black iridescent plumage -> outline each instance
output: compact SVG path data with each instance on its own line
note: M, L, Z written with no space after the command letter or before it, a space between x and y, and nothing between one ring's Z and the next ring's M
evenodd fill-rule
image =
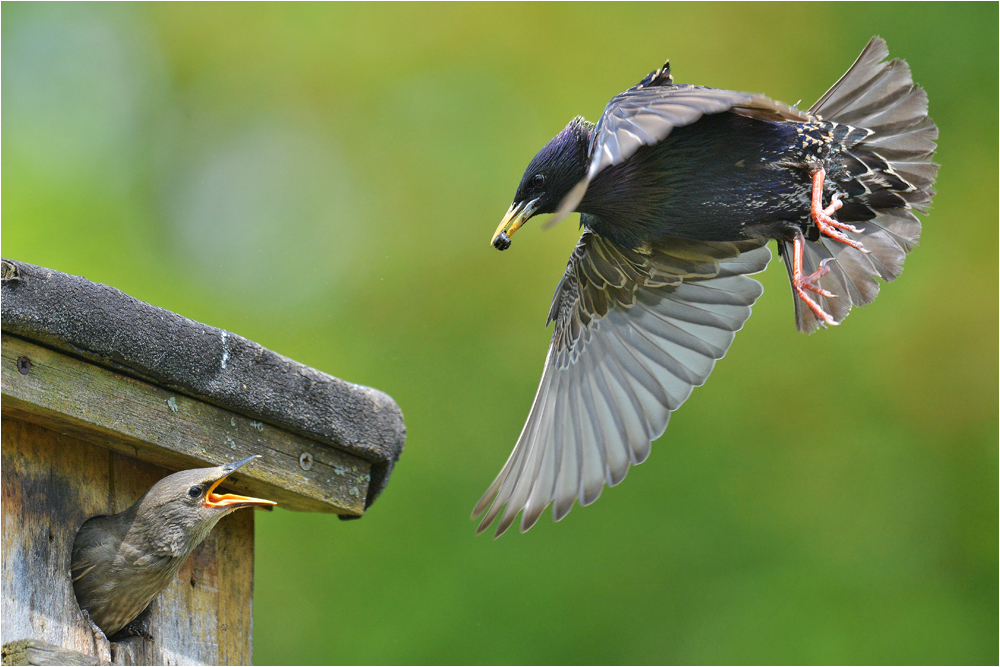
M578 117L543 148L527 167L509 211L493 236L493 245L503 251L520 225L539 213L556 213L556 222L571 211L580 211L583 234L556 293L548 319L556 324L542 379L529 417L510 459L476 507L474 517L485 512L480 531L499 517L498 535L506 530L522 510L521 530L528 530L549 503L558 521L577 500L586 505L648 455L651 441L663 434L670 415L709 374L747 318L763 288L747 275L763 270L771 257L766 242L776 239L792 283L798 329L808 333L821 326L840 324L852 306L869 304L880 290L876 277L890 281L900 273L903 260L919 239L920 225L912 212L929 206L937 165L931 162L938 130L927 116L927 95L913 83L905 61L888 60L884 41L874 37L848 72L808 112L753 94L673 83L667 64L611 100L596 126Z

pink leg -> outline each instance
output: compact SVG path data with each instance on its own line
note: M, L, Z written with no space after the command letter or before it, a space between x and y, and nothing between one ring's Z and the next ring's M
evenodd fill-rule
M821 166L813 175L810 212L813 220L821 233L837 241L850 246L864 253L868 253L861 242L854 240L839 230L860 233L864 231L851 225L839 222L830 216L843 206L838 195L834 195L829 206L824 209L822 204L825 170ZM797 294L821 322L827 325L838 325L833 317L821 308L807 292L811 292L827 298L835 298L834 294L817 286L815 281L830 272L826 264L829 260L825 260L815 272L807 276L802 275L802 258L805 240L801 234L793 241L793 269L792 284Z
M848 224L841 223L832 218L832 214L843 207L838 195L834 195L829 206L824 209L822 205L823 189L825 178L825 169L821 168L813 174L811 205L811 215L820 232L827 236L867 254L869 251L864 248L861 242L852 239L838 230L844 230L860 234L863 230Z
M832 316L827 313L808 295L807 290L828 298L832 298L836 295L815 285L815 281L829 272L825 260L814 274L803 276L802 267L802 257L805 240L801 234L795 237L793 244L793 268L792 285L798 296L810 309L820 321L827 325L839 325Z

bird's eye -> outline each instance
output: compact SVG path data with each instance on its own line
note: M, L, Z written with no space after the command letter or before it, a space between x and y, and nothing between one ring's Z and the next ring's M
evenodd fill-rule
M193 486L188 490L188 494L191 498L195 498L199 497L202 493L201 487L197 486Z
M532 180L533 184L537 187L539 187L543 185L545 181L545 177L543 174L539 173L535 174Z

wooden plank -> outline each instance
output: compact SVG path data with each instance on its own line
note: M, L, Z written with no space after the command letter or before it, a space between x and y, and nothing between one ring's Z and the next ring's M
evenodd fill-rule
M254 511L239 511L222 520L215 530L218 537L217 547L218 579L218 655L215 662L221 665L248 665L252 663L252 608L254 588Z
M259 453L263 457L227 480L226 487L240 493L271 499L286 509L327 512L358 516L362 515L370 477L370 462L331 447L162 388L77 359L4 333L2 337L2 415L28 421L172 470L216 465ZM18 359L28 359L30 367L23 362L18 370Z
M67 649L98 655L97 645L75 599L69 574L73 540L79 527L88 516L108 513L108 452L94 446L76 443L72 439L17 420L4 419L0 436L0 462L3 500L0 513L3 558L0 562L0 622L4 640L39 639Z
M241 510L225 518L193 553L164 592L152 604L149 629L156 640L151 643L136 637L112 644L95 637L76 603L69 572L73 541L81 523L92 515L116 513L133 504L151 485L170 471L20 420L4 418L2 433L2 547L0 613L4 642L28 637L97 657L107 664L250 664L252 642L253 511Z

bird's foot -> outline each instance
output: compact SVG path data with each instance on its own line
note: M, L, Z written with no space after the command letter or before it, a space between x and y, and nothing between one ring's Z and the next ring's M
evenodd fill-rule
M95 623L86 609L81 609L83 615L96 639L103 641L109 641L108 638L100 627Z
M854 248L865 254L869 253L862 243L849 237L840 230L849 231L855 233L860 233L864 230L836 220L831 216L843 206L839 193L834 195L829 206L824 208L822 204L823 189L825 178L825 170L821 167L812 176L813 180L810 213L814 222L821 233L837 241Z
M808 291L827 298L833 298L837 296L827 290L820 288L815 282L830 271L826 264L833 258L828 258L822 261L819 268L812 274L804 276L802 272L802 256L805 239L799 234L794 241L794 246L792 285L797 295L823 324L829 326L835 326L840 324L818 304L807 292Z
M827 298L834 298L837 296L829 291L821 288L815 284L818 279L828 274L830 270L827 266L828 262L832 261L832 258L827 258L821 262L820 267L813 273L807 276L793 276L793 280L796 282L797 286L810 291Z
M112 641L121 641L131 636L139 637L150 642L155 642L153 635L149 631L148 617L143 614L127 624L113 636Z

